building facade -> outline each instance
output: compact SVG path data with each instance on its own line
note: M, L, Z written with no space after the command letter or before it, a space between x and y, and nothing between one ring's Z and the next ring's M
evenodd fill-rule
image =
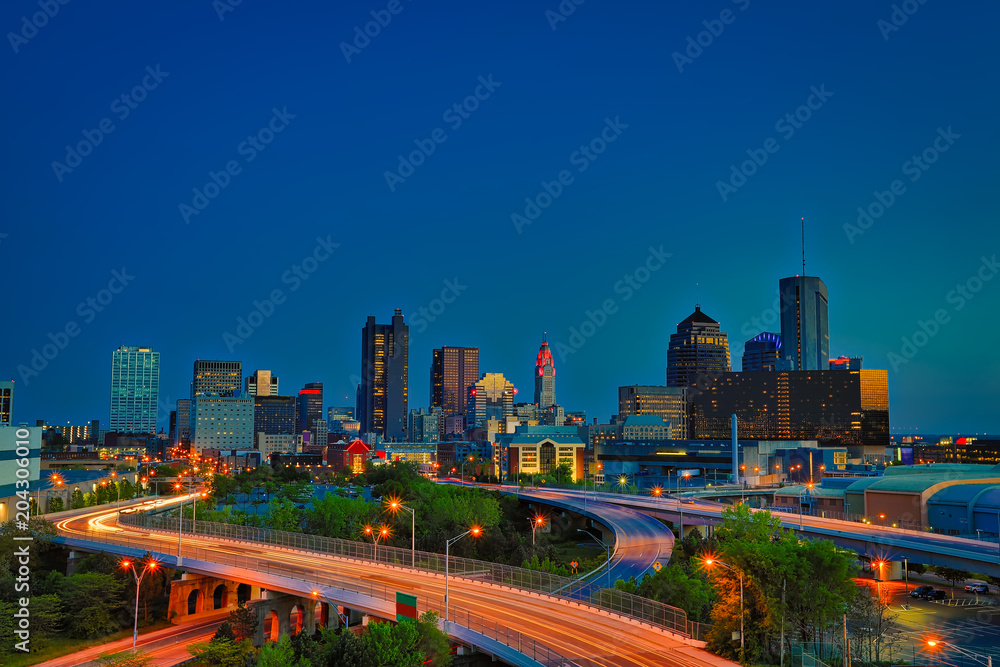
M362 332L362 369L357 400L357 416L362 431L405 441L408 411L408 327L405 323L401 310L396 309L389 325L376 324L375 316L369 316Z
M554 363L551 351L543 334L543 341L536 356L534 376L534 402L542 411L556 404L555 375Z
M502 373L484 373L481 379L468 389L468 411L467 428L485 426L488 419L494 419L504 423L513 415L513 408L516 391L512 383L505 378Z
M17 492L25 488L17 486L17 482L22 479L28 483L27 490L33 491L38 487L43 427L34 427L0 426L0 523L14 519L19 510L27 513L29 509L25 499L17 496ZM19 509L18 502L22 502L23 509ZM25 469L27 473L18 473ZM26 462L28 466L21 466Z
M319 382L306 383L306 385L298 393L298 431L312 431L314 427L315 421L323 418L323 383Z
M624 420L630 415L656 415L672 426L674 437L685 440L688 436L688 426L687 387L675 387L633 385L619 387L618 420Z
M220 397L234 397L239 395L241 389L242 373L242 361L196 360L194 364L194 370L191 388L191 399L203 395L216 395Z
M190 442L191 430L191 399L178 399L176 403L176 409L177 417L175 434L176 438L174 444L178 445Z
M303 441L301 435L291 434L275 434L257 433L256 448L261 454L263 458L268 458L271 454L280 453L302 453L303 449Z
M431 387L431 407L441 408L444 417L467 414L467 388L479 379L479 349L475 347L445 347L433 350L432 363L430 375Z
M8 426L12 424L12 407L14 388L14 380L0 381L0 426Z
M781 369L782 353L782 342L780 334L764 332L745 342L742 360L742 372L773 371Z
M251 375L246 377L244 381L244 394L251 396L274 396L279 395L279 381L278 376L272 374L270 370L257 370Z
M730 356L727 334L721 331L719 323L702 312L697 304L695 310L688 318L677 325L677 331L670 338L667 354L666 384L670 387L690 387L699 385L699 378L731 371Z
M430 408L410 409L408 431L412 443L437 443L440 439L440 432L443 426L443 412L441 408L434 407Z
M110 418L109 427L111 431L134 433L155 433L157 425L159 386L160 353L148 347L136 347L122 346L113 352L110 399Z
M254 406L253 434L265 433L270 435L287 434L296 434L298 430L298 402L295 396L256 396L252 398Z
M245 449L252 448L254 441L254 399L250 397L236 397L200 394L192 399L191 447L193 451L200 453L205 449Z
M781 304L781 334L784 358L789 364L788 369L793 371L816 370L828 370L829 354L828 290L824 282L818 277L795 276L779 280L779 297Z

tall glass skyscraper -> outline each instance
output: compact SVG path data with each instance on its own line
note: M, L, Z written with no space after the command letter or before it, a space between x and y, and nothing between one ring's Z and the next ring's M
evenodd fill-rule
M440 421L442 429L447 417L466 414L467 406L467 389L479 380L479 349L475 347L444 347L433 350L432 364L430 376L431 385L430 392L431 397L430 406L441 408L443 417Z
M543 334L543 340L536 358L534 378L535 385L534 394L534 403L542 410L556 404L555 377L554 363L551 351Z
M406 434L408 411L408 329L400 309L396 309L389 325L376 324L374 316L369 316L362 331L362 372L357 394L357 415L362 433L374 433L399 440L405 439Z
M700 310L700 306L696 305L695 311L687 318L677 325L677 332L671 335L667 355L666 384L671 387L686 387L695 386L698 382L699 375L705 377L731 371L727 333L721 331L720 324Z
M115 432L156 434L158 404L160 353L148 347L134 347L122 346L113 352L111 387L110 430Z
M323 419L323 382L311 382L305 384L304 388L298 391L298 433L308 430L312 431L316 421Z
M827 370L829 366L829 355L828 290L823 281L817 277L795 276L779 280L779 295L781 306L781 335L783 346L783 358L788 361L790 370Z
M781 370L780 363L782 359L782 340L780 334L768 332L763 332L746 342L742 359L742 371L770 371Z

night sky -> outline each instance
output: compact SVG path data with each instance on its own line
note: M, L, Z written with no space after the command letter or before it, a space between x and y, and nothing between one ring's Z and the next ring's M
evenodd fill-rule
M559 404L607 421L621 384L664 384L667 337L698 303L728 332L735 371L746 339L762 330L779 331L774 311L779 277L801 273L800 218L806 219L806 274L822 276L830 290L831 354L863 355L866 367L888 368L893 432L999 432L996 333L1000 326L998 181L997 2L892 2L767 3L750 0L685 3L565 1L478 3L417 1L101 3L51 1L48 18L36 1L14 0L0 11L3 144L0 250L4 281L0 376L16 380L14 420L107 424L111 353L119 344L152 346L161 353L161 397L166 406L187 395L194 359L239 359L245 370L271 369L287 395L311 380L325 382L327 405L353 405L362 327L369 313L386 324L398 306L410 325L410 407L427 406L432 347L480 346L481 371L504 372L530 401L534 358L545 330L554 349ZM65 347L32 370L33 353L52 341ZM258 301L267 315L239 330Z

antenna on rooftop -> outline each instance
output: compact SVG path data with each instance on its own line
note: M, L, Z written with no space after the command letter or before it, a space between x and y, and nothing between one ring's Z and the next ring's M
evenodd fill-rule
M804 276L806 275L805 268L805 255L804 232L804 217L802 217L801 219L802 251L802 275Z

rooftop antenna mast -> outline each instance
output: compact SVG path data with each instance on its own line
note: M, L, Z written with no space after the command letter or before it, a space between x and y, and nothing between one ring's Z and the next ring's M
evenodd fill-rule
M804 276L806 275L805 268L805 255L804 232L804 216L801 219L801 225L802 247L802 275Z
M699 289L700 285L696 281L696 307L700 307L700 298Z

